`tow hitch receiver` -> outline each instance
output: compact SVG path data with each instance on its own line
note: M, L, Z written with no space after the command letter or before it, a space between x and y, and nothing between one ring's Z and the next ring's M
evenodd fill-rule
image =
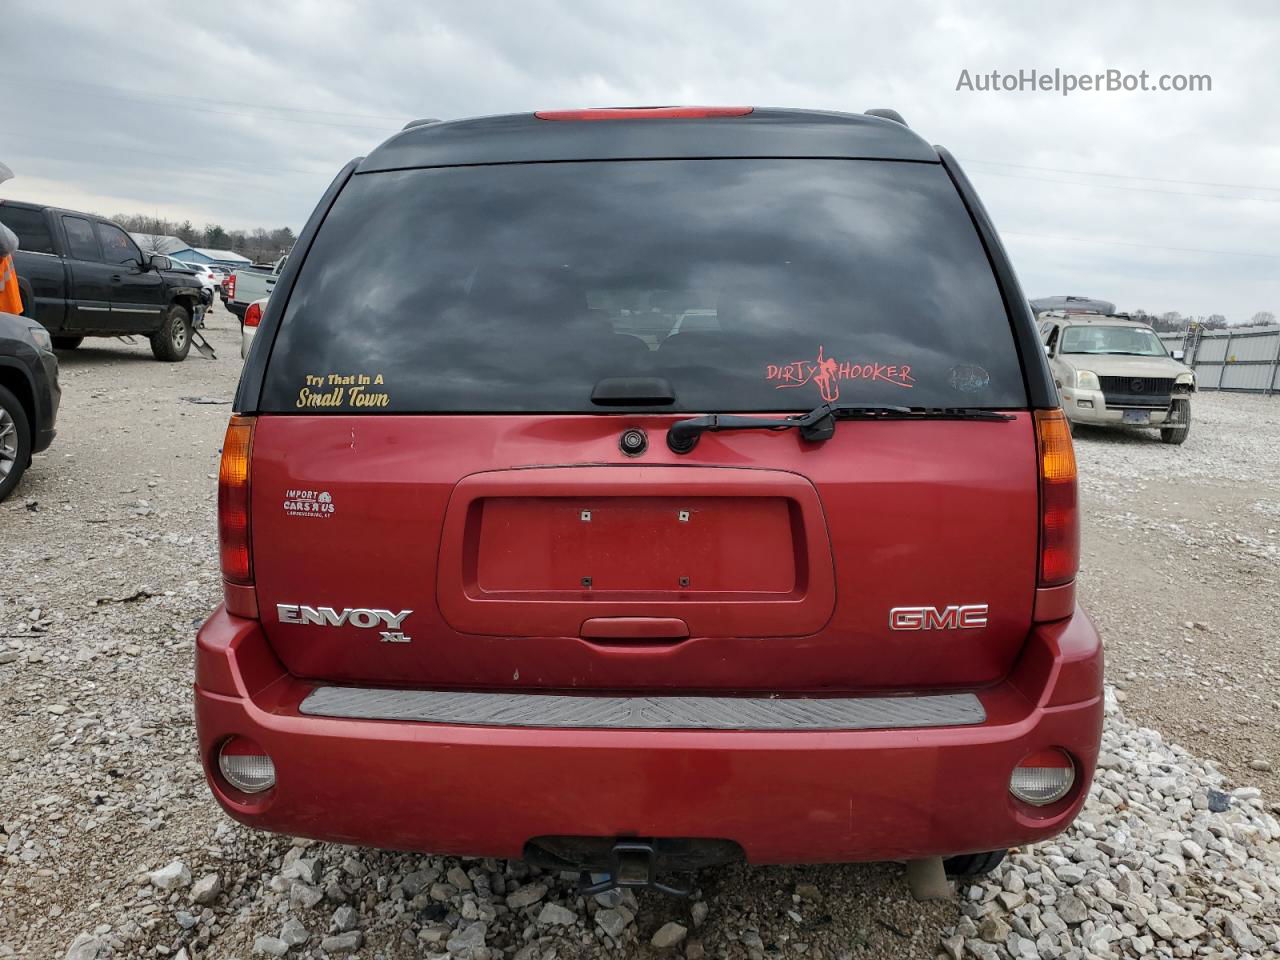
M584 870L581 875L579 893L585 896L603 893L616 888L647 887L675 897L689 897L692 889L678 887L661 881L657 878L659 859L653 843L641 839L616 842L609 853L609 867L606 872L594 874Z
M544 869L559 871L577 871L581 877L579 891L582 895L594 895L618 888L650 888L678 898L690 896L693 888L670 882L671 875L691 874L701 869L745 861L744 851L736 842L724 839L700 838L613 836L539 836L526 841L523 853L526 862Z

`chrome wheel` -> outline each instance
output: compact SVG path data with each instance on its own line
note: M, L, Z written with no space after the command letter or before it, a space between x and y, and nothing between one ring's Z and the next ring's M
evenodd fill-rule
M16 422L5 407L0 406L0 482L9 476L17 462L18 450L18 431Z
M181 353L186 346L189 335L185 315L176 310L170 320L170 342L175 353Z

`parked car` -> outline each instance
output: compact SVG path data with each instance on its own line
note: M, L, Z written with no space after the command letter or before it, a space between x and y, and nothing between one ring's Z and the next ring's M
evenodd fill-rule
M256 828L398 849L506 858L602 874L598 886L657 885L666 871L718 864L905 860L917 895L994 867L1010 845L1032 845L1066 829L1083 805L1095 767L1102 720L1102 648L1094 627L1075 603L1079 524L1073 444L1025 296L979 199L953 158L890 117L771 109L631 108L530 114L411 126L341 172L312 215L265 311L240 381L219 470L219 531L224 600L198 633L195 696L199 751L213 794L231 816ZM656 291L671 322L698 323L650 342L628 331L629 303L653 303Z
M256 267L248 269L238 269L229 277L224 286L224 306L242 320L249 305L255 301L270 296L273 288L288 259L287 256L281 258L268 268Z
M242 358L247 358L251 346L260 324L262 315L270 298L262 298L255 301L248 306L242 319L242 331L241 354Z
M40 325L27 318L0 312L0 502L10 495L17 486L31 462L32 455L48 448L53 441L60 396L57 362L49 333Z
M183 361L191 346L192 317L202 298L202 284L188 271L174 271L168 258L143 254L129 234L115 223L93 215L35 204L0 200L0 220L19 236L21 246L14 259L26 312L49 331L56 349L75 349L88 336L142 335L148 338L157 360Z
M1181 445L1188 438L1191 422L1191 395L1196 389L1195 373L1183 363L1180 350L1171 356L1151 326L1115 315L1068 314L1059 310L1041 314L1039 328L1067 417L1073 425L1080 423L1097 426L1157 426L1162 442Z
M222 294L224 285L232 272L228 267L220 264L208 264L209 269L214 272L218 282L218 293Z
M174 264L191 271L195 274L202 287L212 295L217 293L220 289L222 281L222 275L210 265L195 263L189 261L173 260Z

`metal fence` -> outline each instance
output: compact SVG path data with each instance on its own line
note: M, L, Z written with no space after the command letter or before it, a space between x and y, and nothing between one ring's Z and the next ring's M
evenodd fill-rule
M1194 328L1175 333L1163 333L1159 336L1169 350L1185 350L1184 361L1196 371L1198 389L1260 393L1265 395L1280 394L1280 326L1235 329L1205 330Z

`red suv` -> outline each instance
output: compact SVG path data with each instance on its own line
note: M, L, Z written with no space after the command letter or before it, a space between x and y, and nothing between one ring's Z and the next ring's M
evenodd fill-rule
M1008 847L1055 836L1078 814L1092 778L1102 719L1099 635L1074 600L1078 547L1076 468L1069 434L1027 304L991 222L953 158L884 110L865 115L753 108L651 108L553 112L412 125L340 172L308 223L264 313L226 437L218 487L224 601L199 632L195 680L199 746L213 794L234 818L262 829L377 847L510 858L607 874L603 883L652 884L665 871L741 859L754 863L911 860L930 878L989 870Z

